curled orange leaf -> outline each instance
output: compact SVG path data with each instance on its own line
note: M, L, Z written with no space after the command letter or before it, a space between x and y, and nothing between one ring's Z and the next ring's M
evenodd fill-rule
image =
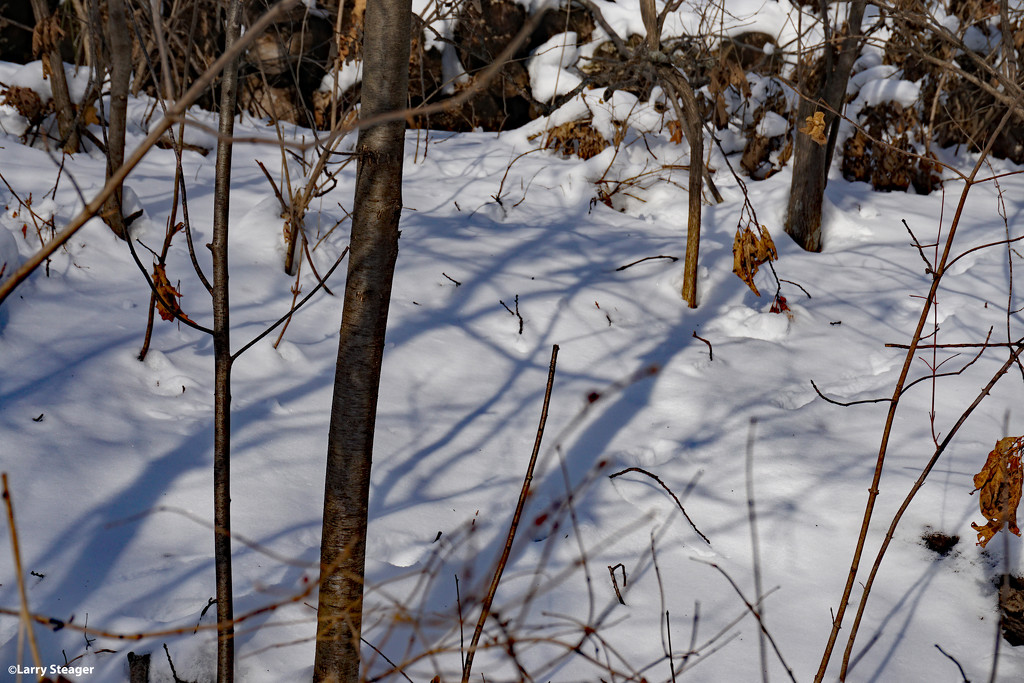
M158 295L155 299L158 311L162 319L170 321L177 317L187 321L192 322L178 304L181 294L169 283L164 264L154 264L153 281Z
M980 511L987 521L986 525L970 524L978 535L978 545L984 547L991 538L1005 526L1012 533L1020 537L1021 533L1017 524L1016 513L1021 500L1024 473L1022 469L1021 456L1024 451L1024 437L1007 437L998 441L994 449L989 454L985 464L979 473L974 476L975 491L980 492L979 501Z
M820 145L824 145L828 142L825 133L825 129L824 112L819 111L806 118L806 124L804 128L798 129L802 132L810 136L814 142Z

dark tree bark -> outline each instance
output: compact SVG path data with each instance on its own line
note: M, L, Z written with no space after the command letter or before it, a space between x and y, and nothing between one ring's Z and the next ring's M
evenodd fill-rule
M822 204L839 121L835 113L842 111L851 70L860 52L861 39L860 32L866 1L854 0L851 5L844 37L834 39L826 49L825 72L817 92L804 92L797 111L798 126L803 126L807 118L819 111L824 112L825 128L829 133L827 146L817 143L807 134L797 132L794 146L792 183L785 229L804 250L817 252L821 250L821 226ZM828 21L826 11L823 21Z
M694 94L689 84L680 76L672 89L677 91L682 100L686 121L681 121L685 128L690 148L688 195L687 239L684 264L684 279L681 295L690 308L696 308L698 304L697 279L702 212L702 182L705 171L703 160L703 131L702 120L698 112Z
M128 26L124 0L108 0L107 38L110 75L110 99L109 122L107 133L107 180L124 163L124 157L128 97L130 84L132 45ZM122 186L118 187L105 204L102 215L103 219L118 237L127 239L128 228L124 215Z
M217 150L213 236L210 247L213 257L213 331L215 370L214 460L213 464L216 583L218 631L217 683L233 682L234 660L233 600L230 524L230 392L232 358L230 348L228 254L228 229L233 131L238 89L238 61L237 57L224 69L221 87L218 146ZM228 10L226 30L226 49L236 42L240 36L241 0L231 0Z
M53 18L46 0L30 0L37 25L36 30L41 31L44 36L40 56L49 74L51 89L62 147L65 152L73 153L78 151L80 141L75 113L71 100L59 48L56 42L54 32L48 29L52 24Z
M401 120L361 128L357 145L358 165L348 271L339 343L329 437L321 553L321 573L314 680L356 683L359 679L361 618L369 484L379 382L387 318L398 245L405 122ZM360 117L364 120L385 112L404 109L407 97L411 18L411 0L377 0L367 4L363 50L364 64Z

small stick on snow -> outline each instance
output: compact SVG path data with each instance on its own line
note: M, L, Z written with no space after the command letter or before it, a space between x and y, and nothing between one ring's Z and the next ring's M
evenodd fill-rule
M615 269L615 273L626 269L632 266L649 260L664 259L669 259L674 262L679 260L678 257L667 255L657 255L643 258Z
M695 331L692 334L693 337L703 342L708 346L709 350L709 360L713 361L713 349L711 343L707 340L697 335Z
M712 544L706 535L698 529L684 508L678 497L674 493L658 476L642 468L636 467L630 467L608 476L611 479L630 472L638 472L647 476L655 480L674 500L689 524L700 537L709 545Z

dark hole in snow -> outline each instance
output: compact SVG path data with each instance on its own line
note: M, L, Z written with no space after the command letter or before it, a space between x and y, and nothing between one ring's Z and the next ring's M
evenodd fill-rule
M949 535L939 531L926 531L922 536L922 540L925 547L943 557L947 556L960 541L959 535Z

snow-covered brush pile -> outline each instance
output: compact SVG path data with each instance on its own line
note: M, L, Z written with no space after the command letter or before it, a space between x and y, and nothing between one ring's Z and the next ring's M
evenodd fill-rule
M609 100L624 91L659 112L658 131L679 125L660 84L641 68L650 55L637 3L595 0L569 5L511 0L482 0L448 5L428 2L416 7L424 27L410 66L415 102L439 102L467 90L475 94L467 102L429 118L417 118L417 125L453 130L518 128L528 121L547 116L590 129L595 101ZM987 128L1013 101L1010 85L1021 55L1022 9L1011 2L1004 14L995 3L968 2L947 4L931 1L912 14L880 3L867 7L862 28L868 42L856 63L847 91L849 104L835 144L845 178L870 182L877 189L931 192L941 179L933 147L977 146ZM759 180L779 171L791 158L791 136L805 123L796 119L796 103L801 95L813 98L831 59L823 46L843 30L844 13L831 11L822 18L818 4L738 1L726 3L671 3L661 11L661 51L696 90L702 115L728 153L742 149L742 171ZM358 51L352 49L322 81L319 102L329 102L331 90L348 93L342 98L353 103L358 91L360 62ZM1023 125L1015 119L1006 127L991 153L1024 163ZM505 49L513 49L512 60L492 82L479 82L480 73ZM616 146L620 133L597 124L606 146ZM585 155L593 155L593 142L581 148ZM644 122L637 130L648 133L652 126Z

